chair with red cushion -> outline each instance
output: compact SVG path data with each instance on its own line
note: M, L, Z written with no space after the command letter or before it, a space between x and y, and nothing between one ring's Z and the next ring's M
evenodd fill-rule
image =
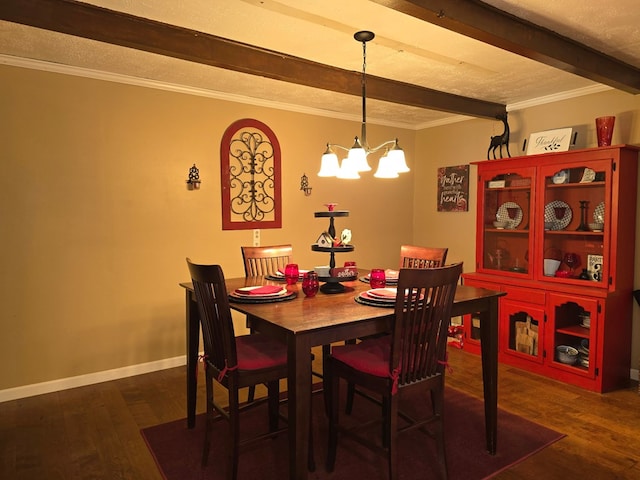
M237 479L238 459L241 448L260 440L273 437L286 429L279 427L279 380L287 377L287 352L286 345L266 335L251 335L235 336L224 276L222 269L219 265L201 265L195 264L186 258L191 276L200 316L203 341L206 385L207 423L202 459L202 464L207 465L214 422L219 419L228 420L230 428L230 437L216 439L216 444L226 441L229 447L228 468L228 478ZM265 399L268 403L269 430L252 438L240 440L240 415L244 410L263 404ZM239 390L244 387L254 386L265 382L268 390L268 398L241 405L239 401ZM217 404L214 397L214 382L226 387L228 395L228 407ZM313 470L313 455L310 447L309 466Z
M400 254L400 268L432 268L444 266L449 248L428 247L409 245L401 245ZM349 415L352 411L356 392L362 396L363 392L357 390L353 384L348 384L347 400L345 408L345 412ZM355 343L355 341L350 341L349 343Z
M327 462L327 471L333 471L335 465L338 439L338 433L352 437L364 445L388 455L389 475L392 480L398 479L398 432L419 428L435 438L438 452L438 470L443 478L447 478L447 472L444 437L443 413L447 334L456 287L462 272L462 263L430 269L401 269L399 274L394 319L391 335L367 339L359 343L334 346L327 360L327 384L329 401L329 438ZM346 429L339 424L339 391L340 379L344 379L377 395L383 408L382 421L384 438L378 443L369 435L358 435L358 429ZM430 393L433 403L432 408L425 408L420 419L410 418L399 411L399 402L402 391L407 388L421 388ZM409 424L400 429L399 416Z
M293 262L293 248L291 244L281 244L283 245L259 246L241 246L243 261L245 272L245 276L275 276L278 271L284 272L286 265ZM255 387L249 387L248 402L253 401L255 396ZM251 330L251 317L247 315L247 327ZM325 355L329 353L329 346L324 346L323 351ZM311 372L316 376L322 379L322 375L317 372Z
M279 270L284 272L286 265L293 262L293 248L291 244L281 244L283 245L259 246L241 246L244 270L247 277L258 276L274 276ZM248 401L253 402L255 395L255 386L249 387ZM251 330L251 317L247 316L246 326Z

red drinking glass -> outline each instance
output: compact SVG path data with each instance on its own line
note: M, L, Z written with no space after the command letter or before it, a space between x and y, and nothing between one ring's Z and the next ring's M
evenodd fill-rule
M287 285L293 285L297 283L299 276L299 269L297 264L292 263L286 265L285 270L285 276Z
M580 266L581 265L581 261L579 255L575 253L566 253L563 259L564 263L569 267L570 271L570 275L573 275L574 269Z
M319 289L319 281L317 273L313 271L305 273L302 284L302 289L306 297L314 297L317 293Z
M370 277L369 281L371 288L384 288L386 285L385 271L382 269L372 269L370 273Z

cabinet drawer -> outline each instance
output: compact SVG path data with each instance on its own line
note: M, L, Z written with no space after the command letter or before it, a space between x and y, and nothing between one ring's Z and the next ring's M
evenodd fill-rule
M508 286L504 286L503 289L507 294L506 298L513 300L525 302L533 304L544 305L545 303L545 292L541 290L520 287Z

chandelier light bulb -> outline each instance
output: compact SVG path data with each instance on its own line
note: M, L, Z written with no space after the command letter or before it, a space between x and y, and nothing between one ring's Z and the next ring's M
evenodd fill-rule
M392 158L388 156L388 152L379 159L378 168L376 172L375 171L374 177L379 178L398 178L399 176L394 164L394 162Z
M321 168L317 175L321 177L333 177L337 176L340 170L340 166L338 158L329 145L327 143L327 149L322 157L321 164Z
M344 159L343 158L340 169L337 175L337 178L344 179L359 179L360 177L359 173L357 169L356 160L348 157Z

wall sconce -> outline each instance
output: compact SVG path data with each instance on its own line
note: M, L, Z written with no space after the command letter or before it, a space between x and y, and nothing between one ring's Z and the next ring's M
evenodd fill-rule
M309 196L311 193L312 189L313 188L309 186L308 177L304 173L301 178L300 189L304 192L305 196Z
M199 176L199 171L195 164L189 169L188 180L186 181L188 190L200 189L200 184L201 182Z

